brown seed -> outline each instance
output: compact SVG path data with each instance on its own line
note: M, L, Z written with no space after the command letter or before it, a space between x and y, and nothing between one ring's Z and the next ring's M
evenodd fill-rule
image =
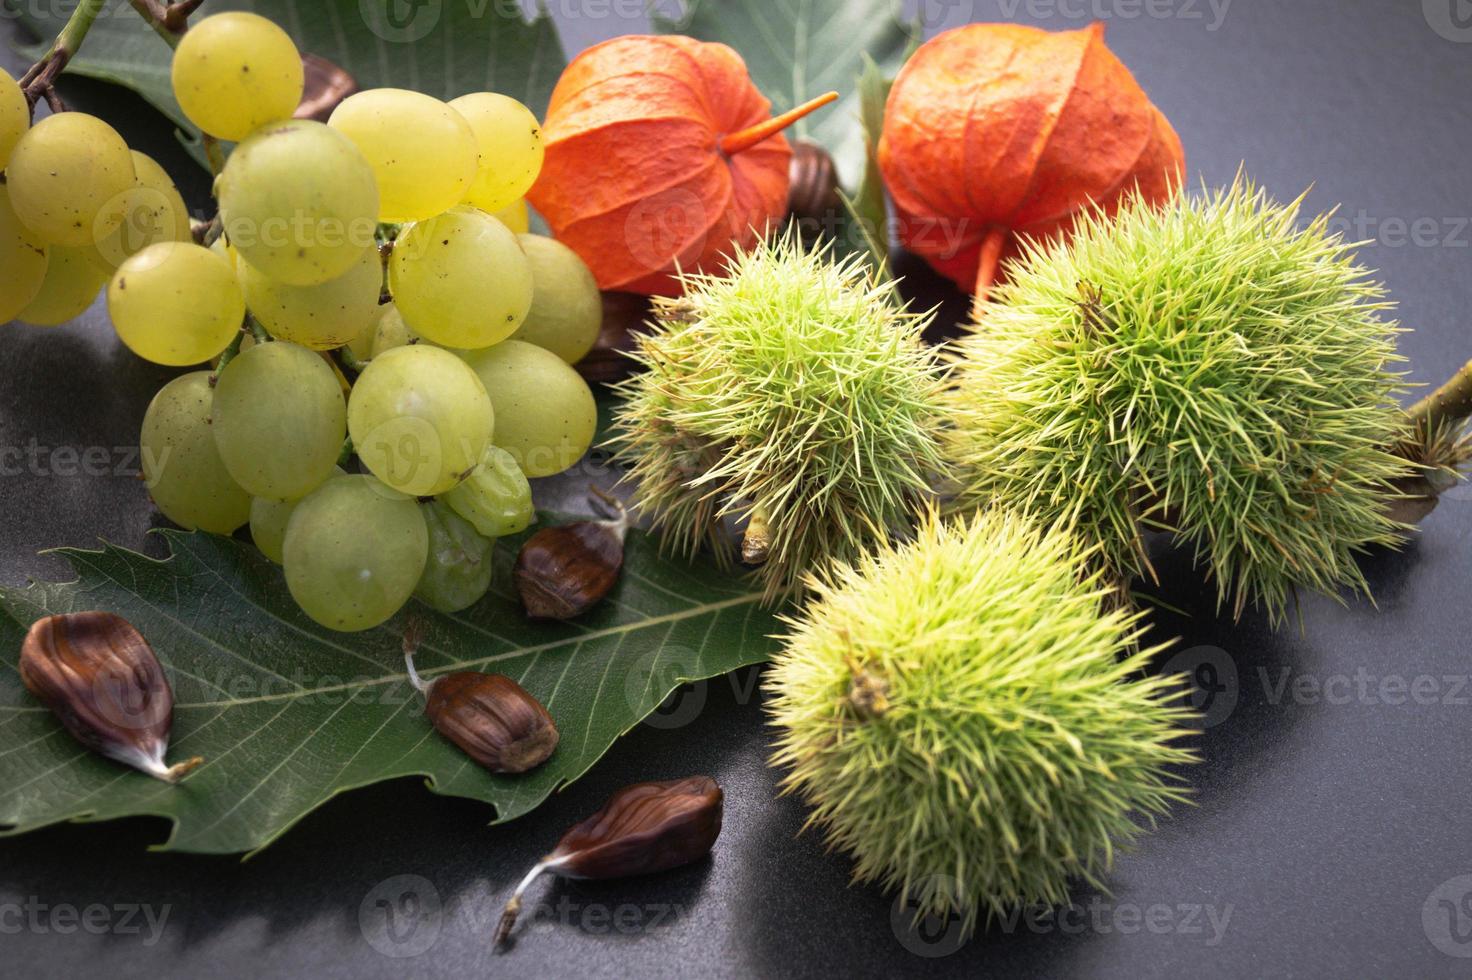
M410 680L426 697L425 713L433 727L487 770L496 773L523 773L547 761L559 742L558 729L546 708L517 682L503 675L464 671L444 675L426 683L418 675L413 660L418 630L412 629L405 639L405 654Z
M595 489L594 493L613 514L608 520L579 522L545 529L535 534L524 543L514 567L514 578L524 606L529 616L535 619L566 620L583 614L609 593L618 580L623 561L624 541L629 523L623 504Z
M637 368L637 362L629 355L636 349L639 329L651 316L651 303L648 297L632 293L616 292L604 292L602 327L593 347L574 367L589 383L610 383L628 376Z
M494 941L499 947L509 935L518 916L524 891L541 874L548 873L571 878L594 879L620 878L652 873L692 863L708 854L721 831L724 793L711 777L694 776L677 780L634 784L617 791L599 811L568 830L551 853L541 860L519 884L503 912Z
M105 756L172 784L203 762L197 757L171 767L164 762L172 723L173 699L171 688L155 654L138 631L124 619L111 613L94 611L51 616L34 623L22 646L18 671L27 690L53 712L65 728L82 744Z
M788 208L790 216L820 224L841 213L842 202L839 196L839 183L833 159L823 147L806 140L799 140L794 143L789 171L790 175Z
M309 119L326 123L335 109L343 100L360 90L351 73L325 58L311 53L301 53L304 72L304 91L302 100L294 114L296 119Z

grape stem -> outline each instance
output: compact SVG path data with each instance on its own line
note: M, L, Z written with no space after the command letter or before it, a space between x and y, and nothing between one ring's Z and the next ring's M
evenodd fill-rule
M345 437L336 465L346 468L348 464L352 459L355 454L355 447L351 437Z
M345 373L356 375L360 374L368 367L369 361L360 358L345 346L337 348L332 351L332 356Z
M243 324L230 343L220 355L216 366L209 379L210 387L214 386L220 374L225 368L239 353L244 338L249 330Z
M19 81L31 111L39 99L44 98L54 112L66 112L66 107L55 89L55 82L78 51L91 27L106 6L107 0L81 0L45 54Z
M248 331L256 343L265 343L273 339L263 325L251 315L247 313L244 329Z

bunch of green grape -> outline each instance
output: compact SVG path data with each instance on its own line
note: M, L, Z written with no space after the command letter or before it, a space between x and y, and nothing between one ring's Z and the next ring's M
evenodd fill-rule
M530 234L525 195L541 172L540 124L526 107L506 96L481 92L447 102L403 89L368 90L344 99L326 124L294 117L303 95L302 57L286 32L259 15L231 11L200 20L180 40L172 65L173 92L187 117L210 137L236 143L215 183L218 219L193 223L169 177L98 118L66 111L31 125L29 107L14 80L0 72L0 319L57 325L80 314L106 283L108 309L118 336L135 354L162 365L201 367L166 384L147 409L140 440L145 478L158 509L182 527L230 535L246 525L262 553L282 566L289 590L307 616L335 630L366 630L392 617L413 595L445 612L467 608L489 589L493 542L528 527L533 515L529 478L558 474L578 462L592 443L597 415L591 391L571 365L590 351L601 327L601 296L586 264L558 241Z

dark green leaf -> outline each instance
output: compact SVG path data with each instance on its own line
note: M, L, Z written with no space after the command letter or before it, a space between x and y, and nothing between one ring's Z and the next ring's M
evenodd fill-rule
M263 848L314 808L341 792L395 777L424 775L435 792L491 802L499 822L522 816L590 767L618 737L651 713L681 682L714 676L767 658L775 621L742 580L702 563L692 566L660 558L653 540L631 532L624 575L612 595L576 624L530 624L511 595L509 571L519 539L498 544L494 593L464 614L443 616L415 606L427 626L417 665L427 675L471 668L508 674L543 701L558 723L562 742L545 766L520 777L491 776L434 731L422 716L422 699L406 682L400 648L403 618L362 634L332 634L298 613L278 570L247 545L211 535L164 531L174 556L161 562L121 548L60 551L80 576L77 581L1 590L0 674L0 826L15 834L61 821L158 815L175 823L164 850L219 853ZM172 678L177 702L171 760L202 754L208 762L179 786L169 786L84 751L23 689L16 668L23 627L47 614L88 609L111 610L132 622L152 644Z
M878 144L882 134L885 105L893 83L872 59L866 56L863 70L858 82L862 127L866 151L863 178L853 197L840 192L856 234L847 237L864 243L872 265L882 275L887 275L890 240L885 190L877 159Z
M860 102L854 82L864 68L864 57L872 57L887 74L896 73L918 29L899 23L897 0L691 0L688 15L677 23L656 17L656 28L728 44L742 55L758 88L773 102L775 111L783 111L831 90L839 91L842 100L798 122L790 135L810 139L825 147L835 160L843 186L852 187L859 181L865 162L864 138L859 123Z

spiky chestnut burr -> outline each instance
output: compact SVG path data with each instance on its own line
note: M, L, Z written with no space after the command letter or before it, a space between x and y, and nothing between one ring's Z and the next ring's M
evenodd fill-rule
M650 333L641 336L636 357L647 369L619 385L626 399L616 411L613 445L630 470L635 502L676 552L692 553L707 545L725 562L738 553L724 520L744 520L750 526L741 556L757 570L769 601L798 592L803 573L830 559L850 559L892 532L909 528L930 490L928 479L943 466L939 450L943 373L937 356L920 339L928 318L898 308L889 283L875 279L858 257L837 262L829 251L807 252L789 235L734 255L728 277L686 276L680 299L656 299Z
M825 829L830 843L854 856L854 878L908 894L917 904L917 916L959 914L968 933L984 911L988 917L1036 903L1065 903L1071 878L1098 884L1114 853L1186 793L1170 769L1195 758L1176 744L1189 713L1169 703L1179 694L1172 677L1139 677L1155 650L1139 650L1140 614L1103 607L1110 588L1090 562L1089 550L1063 530L1045 530L1020 515L986 510L958 523L925 520L912 543L879 546L874 552L812 580L812 598L801 616L787 617L787 635L766 680L770 721L779 731L771 763L791 769L782 783L813 806L810 822Z
M1099 563L1122 588L1132 576L1154 577L1143 539L1144 530L1168 530L1193 549L1216 583L1219 599L1239 615L1249 602L1259 603L1278 624L1297 591L1367 590L1354 556L1373 545L1394 545L1399 527L1389 516L1394 483L1413 471L1389 451L1404 431L1405 416L1397 406L1396 325L1383 319L1384 295L1322 215L1299 226L1300 199L1282 207L1240 178L1226 190L1177 198L1159 209L1130 198L1114 217L1084 216L1070 245L1051 250L1031 246L959 349L947 452L958 468L958 507L1002 503L1075 528L1098 547Z

